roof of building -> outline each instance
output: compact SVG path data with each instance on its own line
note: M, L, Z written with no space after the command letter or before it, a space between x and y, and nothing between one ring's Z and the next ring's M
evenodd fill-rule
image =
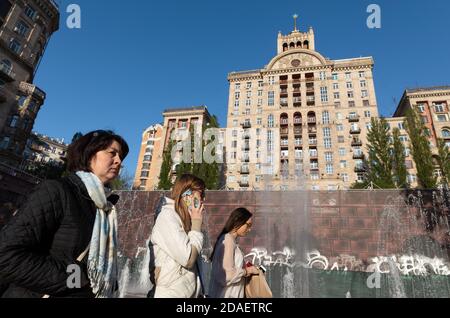
M203 111L207 111L207 106L203 105L204 106L196 106L180 108L172 108L164 110L163 113L173 113L180 112L193 111L197 111L201 110Z
M450 86L435 86L433 87L426 87L410 88L406 89L406 92L407 94L420 92L431 91L446 90L450 90Z

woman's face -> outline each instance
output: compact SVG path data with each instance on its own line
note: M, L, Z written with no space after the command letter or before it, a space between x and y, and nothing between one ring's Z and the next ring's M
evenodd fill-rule
M247 236L250 231L253 224L252 218L250 218L246 223L239 227L236 231L236 232L239 237L243 237Z
M113 141L111 145L107 149L103 150L97 152L91 160L90 164L91 172L95 174L100 180L104 184L106 184L114 179L119 175L122 161L120 157L121 150L121 146L117 141Z

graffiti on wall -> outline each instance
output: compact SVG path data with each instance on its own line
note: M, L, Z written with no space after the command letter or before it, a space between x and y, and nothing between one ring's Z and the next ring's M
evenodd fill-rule
M367 265L361 260L356 259L356 257L349 255L343 255L328 258L316 250L306 253L306 261L295 261L296 252L291 248L285 246L282 250L270 253L264 248L254 248L244 257L249 261L257 266L273 267L280 266L284 266L290 269L297 267L301 267L311 269L313 268L327 271L356 271L386 273L390 273L394 266L402 275L407 275L425 276L430 274L450 276L450 272L449 265L439 258L430 258L422 255L384 256L378 256L371 259L372 263Z

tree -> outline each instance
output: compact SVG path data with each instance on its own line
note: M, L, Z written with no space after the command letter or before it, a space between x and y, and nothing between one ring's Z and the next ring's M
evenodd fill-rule
M216 116L213 115L208 124L203 126L201 132L194 129L195 127L191 124L190 131L190 148L186 149L191 152L190 154L190 162L183 161L178 164L176 170L177 174L177 178L181 177L183 174L188 173L192 174L202 179L205 183L206 188L209 190L218 190L220 179L219 164L215 161L211 163L206 162L203 156L204 154L207 143L204 139L206 129L211 128L218 128L218 122ZM201 154L201 162L197 162L199 158L195 158L195 150L196 142L200 141L200 149L197 149L197 154ZM215 149L213 149L211 153L212 157L216 155ZM185 141L184 147L188 146L189 141Z
M167 147L164 151L163 156L163 160L160 172L158 188L158 190L169 190L171 189L173 185L171 181L171 174L173 163L171 152L174 145L174 141L170 140Z
M436 187L437 181L433 173L434 169L434 165L432 159L433 158L425 128L419 115L412 107L406 114L406 118L405 127L409 135L411 152L417 169L417 177L420 188L427 189L432 189Z
M71 143L75 142L77 140L83 136L84 135L80 132L76 132L78 133L75 133L72 139Z
M368 143L367 147L369 155L368 165L369 165L368 179L369 183L372 182L379 187L385 189L395 188L395 185L393 181L392 168L391 148L389 126L384 118L379 119L372 118L371 123L371 127L367 135Z
M109 183L109 186L111 190L130 190L132 186L133 181L133 177L129 174L127 170L125 168L123 169L122 169L119 175L119 176Z
M407 175L407 170L405 164L405 148L400 138L400 130L394 127L392 137L393 137L392 148L392 158L393 174L395 182L397 188L408 188Z
M441 184L446 187L448 187L448 184L450 180L450 152L449 147L448 147L443 139L438 139L438 161L442 174Z

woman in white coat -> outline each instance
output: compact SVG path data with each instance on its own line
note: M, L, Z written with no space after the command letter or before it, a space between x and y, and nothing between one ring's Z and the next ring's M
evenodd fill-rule
M165 203L156 219L151 236L151 246L154 257L154 279L155 287L154 294L155 298L198 298L202 288L196 263L199 254L203 247L203 235L201 231L205 185L202 180L192 175L183 175L175 184L172 190L171 198L165 198Z
M244 237L250 232L252 225L252 215L246 208L239 208L232 212L216 243L211 257L212 261L212 268L209 292L210 297L215 298L244 298L245 278L250 276L259 274L258 270L255 266L244 267L244 255L239 246L237 241L239 237Z

